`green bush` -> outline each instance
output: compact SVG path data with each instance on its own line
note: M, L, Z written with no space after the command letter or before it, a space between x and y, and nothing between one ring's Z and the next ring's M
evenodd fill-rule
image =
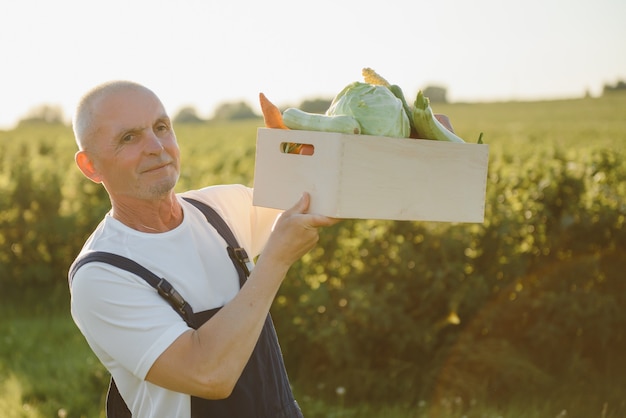
M41 310L51 306L45 302L55 303L67 293L67 288L62 285L62 275L67 272L68 263L77 253L87 236L105 211L108 199L101 187L83 181L73 163L74 145L68 128L56 125L27 126L18 130L4 133L0 139L2 162L0 174L0 241L2 245L0 252L0 291L10 299L27 301L31 308ZM49 296L42 300L41 295Z

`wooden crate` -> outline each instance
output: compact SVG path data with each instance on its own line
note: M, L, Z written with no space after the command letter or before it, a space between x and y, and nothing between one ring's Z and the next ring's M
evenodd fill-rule
M292 206L305 190L311 194L310 212L339 218L437 221L483 223L488 161L488 145L360 135L260 128L257 135L257 140L253 203L258 206L286 209ZM314 148L313 155L288 154L281 151L284 143L311 144Z

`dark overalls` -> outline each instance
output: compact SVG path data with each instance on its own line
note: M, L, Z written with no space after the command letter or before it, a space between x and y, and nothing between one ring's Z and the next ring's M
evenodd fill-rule
M259 338L250 358L232 392L228 398L220 400L209 400L191 396L191 418L303 418L302 413L292 394L277 337L270 314L268 314ZM78 269L87 262L96 261L109 263L137 274L158 290L159 294L164 297L192 328L196 329L212 317L220 308L194 313L191 308L169 283L133 261L115 254L99 252L92 252L75 261L70 270L70 281ZM230 229L214 210L200 202L190 199L186 199L204 213L208 220L224 238L229 245L227 249L239 275L240 286L243 286L249 273L246 264L248 260L244 250L239 247ZM107 398L106 412L108 418L132 417L112 378Z

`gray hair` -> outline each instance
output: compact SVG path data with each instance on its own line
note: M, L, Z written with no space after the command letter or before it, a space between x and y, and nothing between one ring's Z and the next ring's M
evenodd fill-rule
M151 90L144 86L135 82L122 80L108 81L93 88L83 95L79 101L72 121L72 125L76 142L80 151L86 149L90 143L90 138L94 133L95 128L94 124L97 113L97 105L100 100L113 93L126 90L133 89L149 91L154 94Z

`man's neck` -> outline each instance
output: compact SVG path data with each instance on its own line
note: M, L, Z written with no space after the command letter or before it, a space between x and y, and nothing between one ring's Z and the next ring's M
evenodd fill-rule
M111 216L127 226L141 232L152 233L157 233L166 232L175 228L182 223L183 215L182 208L174 193L165 197L153 200L149 200L132 198L122 198L112 199L112 209Z

